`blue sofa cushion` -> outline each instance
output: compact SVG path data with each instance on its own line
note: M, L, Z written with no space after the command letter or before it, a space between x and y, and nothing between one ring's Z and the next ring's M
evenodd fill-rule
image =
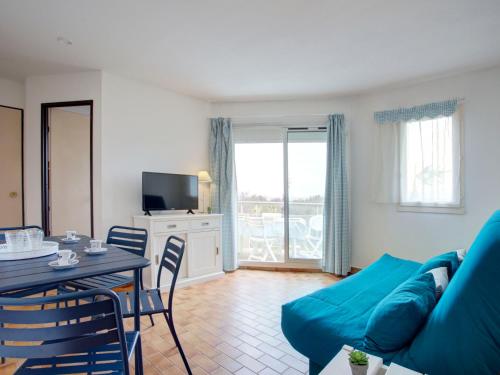
M436 268L442 267L446 267L448 271L448 277L450 281L457 270L460 264L456 250L442 254L438 255L430 259L423 264L418 271L418 273L424 273Z
M421 264L416 262L401 259L385 254L378 260L360 272L319 291L286 304L282 308L282 329L284 334L294 348L320 367L325 366L338 352L344 344L362 349L366 325L371 314L376 305L399 285L415 274ZM385 353L372 353L382 356L387 360L392 358L393 354Z
M436 290L434 278L431 273L426 273L422 274L418 274L404 282L381 301L376 307L370 317L367 324L364 342L365 348L371 351L389 352L398 350L402 348L412 340L422 326L435 305L436 301Z
M402 351L394 358L394 362L418 371L434 375L461 374L500 374L500 290L499 286L500 254L500 211L497 211L483 227L447 288L422 329L408 348Z

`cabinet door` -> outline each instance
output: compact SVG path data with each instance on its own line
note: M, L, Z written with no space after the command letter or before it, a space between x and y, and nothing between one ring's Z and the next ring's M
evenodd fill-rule
M221 271L221 258L219 241L220 231L206 231L208 232L188 233L188 256L189 260L188 265L188 277L192 277L215 273Z

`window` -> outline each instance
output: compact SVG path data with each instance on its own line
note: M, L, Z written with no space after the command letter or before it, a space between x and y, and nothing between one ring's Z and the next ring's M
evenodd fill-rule
M453 116L402 123L400 129L400 208L404 210L441 211L446 212L463 210L462 189L461 127L459 110Z

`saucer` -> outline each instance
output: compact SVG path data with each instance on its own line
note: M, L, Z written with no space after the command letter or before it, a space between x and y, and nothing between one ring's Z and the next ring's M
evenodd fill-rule
M85 248L84 251L86 253L89 255L96 255L103 254L107 252L107 248L101 248L97 250L94 250L90 248Z
M60 265L57 259L48 263L48 265L54 269L59 270L71 268L75 267L79 262L79 260L77 259L72 259L69 264L64 265Z
M73 239L63 238L62 237L61 242L63 242L65 244L73 244L77 243L82 239L78 237L77 237Z

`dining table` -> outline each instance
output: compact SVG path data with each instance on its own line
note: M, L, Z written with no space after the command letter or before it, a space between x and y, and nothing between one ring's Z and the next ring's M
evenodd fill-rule
M108 251L98 255L88 255L84 250L90 247L90 237L80 235L80 240L72 244L63 243L64 236L56 236L46 237L44 241L54 241L59 243L59 249L69 249L76 252L79 263L72 268L56 270L49 266L48 263L58 258L57 254L35 258L16 260L0 261L0 295L5 295L20 290L32 288L38 288L45 285L55 285L84 278L128 271L133 271L134 307L134 330L140 333L135 350L135 371L139 374L143 374L142 351L140 332L140 307L139 292L140 270L150 265L150 261L145 258L108 244L102 244Z

